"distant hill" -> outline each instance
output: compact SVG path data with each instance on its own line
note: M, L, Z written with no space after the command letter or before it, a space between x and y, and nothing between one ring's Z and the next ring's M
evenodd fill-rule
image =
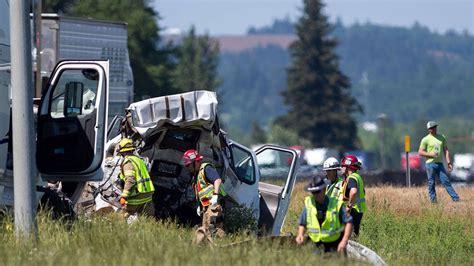
M351 80L353 94L364 107L365 113L358 120L375 120L380 113L386 113L393 121L410 122L422 118L458 117L470 119L474 116L474 37L466 33L449 32L445 34L437 34L418 24L410 28L379 26L370 24L357 24L347 27L338 22L334 27L333 36L338 39L340 44L336 51L340 58L341 69ZM220 107L226 122L248 132L252 119L264 126L276 116L286 112L288 107L284 106L279 93L286 87L286 68L289 64L290 59L287 48L296 37L292 34L291 27L282 24L292 23L284 20L262 29L251 28L247 36L214 36L221 44L221 59L219 67L220 78L224 81L218 91L222 94Z

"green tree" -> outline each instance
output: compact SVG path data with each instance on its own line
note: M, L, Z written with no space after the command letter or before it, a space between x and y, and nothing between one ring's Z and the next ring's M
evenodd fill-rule
M196 33L193 25L184 38L182 43L177 49L177 54L178 62L173 73L173 84L182 91L199 90L206 90L215 91L219 84L220 83L217 76L217 66L219 62L219 45L217 41L213 39L207 34L199 37Z
M171 74L174 64L171 58L174 52L172 46L158 47L160 40L159 32L161 29L157 22L160 18L158 13L152 8L149 0L83 0L79 1L75 1L71 8L67 13L69 15L112 21L119 21L128 23L128 44L129 48L131 65L134 73L135 93L135 98L140 99L145 95L152 97L175 93L176 90L171 81Z
M295 132L289 128L285 128L277 124L274 123L270 126L268 136L268 142L280 145L289 146L296 145L300 145L308 148L309 147L313 147L311 141L308 140L301 137Z
M260 143L266 143L267 141L267 136L265 131L260 125L257 121L253 121L252 125L252 129L251 136L253 142L257 144Z
M292 62L288 70L288 87L283 93L284 101L291 108L288 114L278 118L276 122L285 127L293 128L302 138L310 140L315 147L329 147L350 149L354 148L357 134L356 124L353 117L354 112L361 112L361 107L354 98L350 95L348 78L339 70L339 60L334 51L337 45L337 41L329 35L331 27L322 11L323 5L320 0L304 0L304 13L296 25L297 39L290 47Z
M69 8L71 8L72 4L76 1L74 0L40 0L38 1L42 1L42 11L45 13L57 13L61 14L66 13Z

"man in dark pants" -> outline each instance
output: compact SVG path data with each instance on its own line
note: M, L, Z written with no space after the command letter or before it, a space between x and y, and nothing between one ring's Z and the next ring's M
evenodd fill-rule
M317 177L306 187L306 191L310 192L313 194L305 198L305 205L300 216L296 241L298 245L302 245L305 240L304 235L307 230L310 241L315 243L317 247L323 248L325 252L337 251L345 254L348 241L352 232L352 218L347 212L343 202L334 197L330 197L325 194L326 187L330 184L328 180Z
M214 166L211 164L202 162L203 157L196 150L190 149L183 153L184 165L193 178L193 185L198 203L197 214L202 217L202 226L197 230L194 242L197 244L201 243L205 239L212 241L211 235L215 234L219 237L224 237L223 218L223 210L221 205L219 202L219 196L227 196L223 188L222 181Z
M343 158L341 163L344 179L342 186L342 191L341 195L342 199L346 204L348 210L353 218L354 230L354 234L358 236L363 213L367 211L365 199L365 191L364 184L362 178L358 172L361 167L360 163L356 156L348 155Z

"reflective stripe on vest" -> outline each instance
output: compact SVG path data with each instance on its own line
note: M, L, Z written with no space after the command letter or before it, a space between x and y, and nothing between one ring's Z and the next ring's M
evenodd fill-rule
M148 202L152 200L152 196L144 198L138 198L134 199L133 197L139 194L150 193L155 191L155 189L148 172L145 164L142 159L136 156L126 156L122 164L123 165L130 161L135 169L134 174L135 172L135 178L136 182L135 189L130 192L129 196L127 196L127 200L128 204L133 205L139 205ZM120 173L120 177L123 181L126 178L124 174Z
M202 206L207 206L209 205L209 201L212 197L214 192L214 185L208 182L207 181L205 177L205 167L209 165L209 166L213 167L212 164L208 163L202 163L199 170L196 183L194 186L195 191L197 199L201 202ZM219 191L220 195L225 196L226 194L223 187L223 184L221 183Z
M336 198L328 197L329 201L328 206L326 213L326 217L321 226L317 218L317 210L314 197L310 196L305 198L306 218L306 227L308 234L310 238L313 242L333 242L338 240L344 230L344 225L340 223L339 216L339 211L342 205L342 201L338 201Z
M339 196L339 194L342 190L343 180L345 180L341 177L337 177L337 181L333 184L329 185L331 186L326 187L326 195L329 197L333 197L338 198Z
M345 197L345 190L346 192L348 182L351 178L355 180L357 184L357 188L358 190L353 207L357 212L362 213L366 212L367 210L365 196L365 190L363 181L361 176L357 173L351 173L353 174L349 175L346 182L344 182L342 192L342 197L344 201L348 201L348 198Z
M127 198L127 204L130 205L139 205L147 203L152 201L152 197L150 196L151 197L141 198Z

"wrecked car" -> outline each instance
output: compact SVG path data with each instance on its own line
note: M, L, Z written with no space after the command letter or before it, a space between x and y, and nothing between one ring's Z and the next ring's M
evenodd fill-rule
M116 154L115 147L123 137L132 138L136 144L138 155L148 163L150 176L155 186L154 201L157 218L175 218L183 222L198 222L199 218L196 213L197 204L191 182L191 176L183 165L182 156L187 149L196 149L204 158L204 162L210 162L216 167L223 181L223 185L226 193L224 208L228 210L245 209L258 224L260 231L270 235L279 235L289 206L291 193L294 186L298 164L298 156L295 150L274 145L265 145L254 151L230 139L220 127L217 110L218 103L215 92L205 91L194 91L185 93L154 98L132 103L127 109L125 117L117 117L110 123L106 146L106 157L103 167L104 177L102 181L88 183L81 205L97 211L108 208L118 208L117 199L120 194L120 187L117 183L122 158ZM278 169L279 179L271 177L272 169ZM266 160L269 156L278 160Z

